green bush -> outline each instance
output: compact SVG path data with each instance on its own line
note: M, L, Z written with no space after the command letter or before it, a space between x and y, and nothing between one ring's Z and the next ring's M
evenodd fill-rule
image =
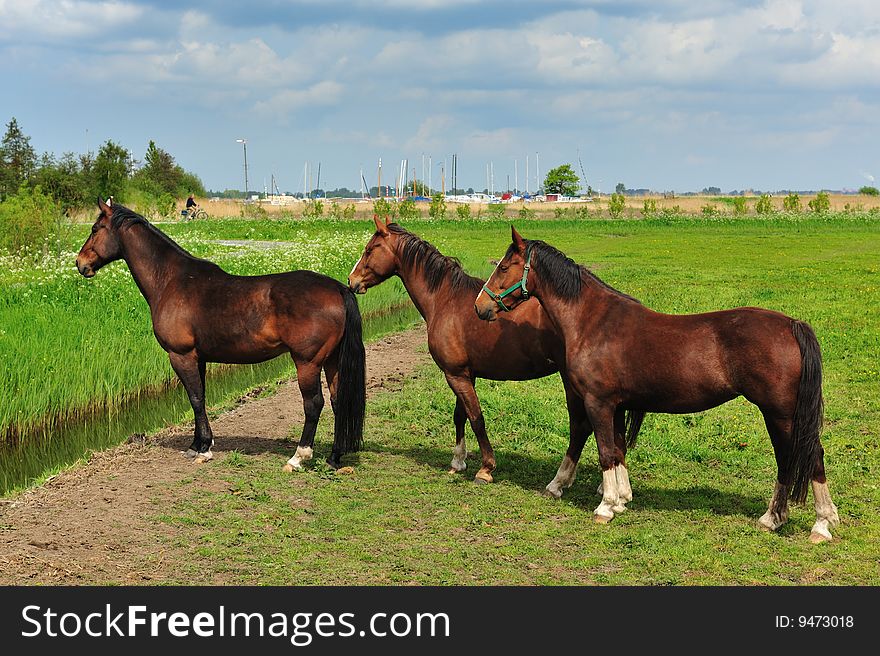
M701 212L704 217L711 218L717 217L720 213L720 211L716 205L710 203L702 206L701 208Z
M783 200L783 209L788 212L797 212L801 211L802 207L798 193L790 192Z
M864 195L875 196L880 195L880 191L877 187L871 186L864 186L859 189L859 193Z
M436 220L446 219L447 209L444 195L439 192L434 194L433 193L429 209L429 217Z
M591 218L591 213L587 205L585 204L577 209L575 213L577 219L583 220L587 220Z
M457 205L455 210L457 218L461 220L469 220L471 217L470 205L464 203Z
M523 220L533 220L536 216L536 212L524 205L518 210L518 219Z
M38 186L32 188L22 185L16 194L8 195L0 204L0 246L14 252L28 250L45 254L57 243L62 227L62 214L60 206Z
M657 212L657 205L655 199L645 199L643 204L642 213L643 218L647 219L653 217Z
M398 215L401 220L406 221L421 218L421 215L413 199L411 198L406 198L398 204Z
M373 204L373 213L380 218L387 219L387 218L396 219L397 217L397 207L396 203L392 203L383 197L380 197L375 200Z
M612 219L618 219L624 211L626 203L624 195L621 193L613 193L610 199L608 211Z
M322 201L318 200L309 200L305 202L305 206L302 213L302 218L307 219L317 219L323 216L324 212L324 206Z
M816 197L808 202L809 209L816 213L824 213L829 211L831 206L829 194L825 191L821 191L816 196Z
M500 203L495 203L493 204L489 204L487 208L487 218L491 220L503 220L505 217L505 211L506 209L504 205Z
M773 209L770 194L763 194L757 201L755 209L757 214L768 214L772 213Z
M742 196L737 196L732 199L732 203L734 214L739 215L743 215L747 213L747 207L746 198Z

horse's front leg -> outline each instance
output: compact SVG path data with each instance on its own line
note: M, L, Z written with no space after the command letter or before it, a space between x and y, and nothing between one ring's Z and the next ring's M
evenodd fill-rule
M583 399L573 391L564 380L570 428L570 442L566 453L553 480L545 487L544 495L557 499L561 498L564 489L569 488L575 480L577 465L586 441L593 430L586 412Z
M195 422L194 439L186 454L198 463L204 463L214 458L211 449L213 442L213 435L207 417L205 403L205 375L206 363L198 358L195 350L185 354L180 354L169 352L169 359L172 367L180 379L186 391L193 409Z
M600 466L602 470L602 491L603 497L601 502L594 511L594 520L598 523L608 523L613 519L616 513L622 512L625 508L621 502L620 489L617 472L617 467L620 463L615 444L615 408L603 402L593 399L585 399L585 406L586 410L595 432Z
M465 425L467 421L467 416L463 402L457 395L453 417L456 434L456 445L454 450L449 472L451 474L457 473L465 470L467 466L466 461L467 456L465 436Z
M491 483L493 479L492 474L496 465L494 452L487 436L483 415L478 398L475 391L473 379L467 376L456 376L446 373L447 382L462 404L473 431L479 443L482 459L482 466L475 476L474 483Z

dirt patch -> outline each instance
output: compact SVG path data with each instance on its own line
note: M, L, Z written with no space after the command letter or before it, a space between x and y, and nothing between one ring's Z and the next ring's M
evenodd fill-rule
M63 472L42 485L0 505L0 584L87 584L111 582L123 584L149 583L152 579L175 580L179 562L186 556L188 546L175 541L175 526L150 520L179 500L190 499L207 490L204 483L192 485L193 468L213 465L195 465L181 455L192 440L192 424L173 427L149 438L138 435L122 446L93 454L88 463ZM212 420L215 461L222 462L233 450L243 454L270 454L278 459L279 470L296 445L285 439L293 429L300 430L303 418L301 398L295 379L279 385L276 394L255 399L247 394L239 405ZM423 326L367 345L367 389L368 397L378 391L398 388L404 379L431 358L423 348L427 338ZM222 491L229 483L221 477L211 479L207 485ZM333 421L328 402L320 421Z

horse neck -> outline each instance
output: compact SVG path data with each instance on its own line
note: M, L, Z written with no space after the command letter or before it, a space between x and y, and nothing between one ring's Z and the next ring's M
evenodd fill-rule
M151 307L156 302L170 280L174 278L176 273L185 263L189 256L179 250L147 226L136 222L120 230L120 239L123 246L123 258L126 262L139 289Z
M424 273L424 268L416 263L406 268L398 258L397 274L404 285L411 299L424 320L429 324L438 306L437 297L446 285L445 281L438 290L431 291Z
M590 280L585 280L579 296L574 299L563 299L538 281L533 294L541 303L546 313L556 328L559 335L563 336L566 341L578 338L590 333L601 321L610 305L614 303L616 299L615 295L594 282Z

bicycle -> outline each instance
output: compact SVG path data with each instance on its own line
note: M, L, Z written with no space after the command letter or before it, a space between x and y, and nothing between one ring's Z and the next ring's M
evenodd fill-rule
M184 221L188 220L199 219L207 219L208 215L206 211L197 206L190 209L185 209L181 210L181 217Z

